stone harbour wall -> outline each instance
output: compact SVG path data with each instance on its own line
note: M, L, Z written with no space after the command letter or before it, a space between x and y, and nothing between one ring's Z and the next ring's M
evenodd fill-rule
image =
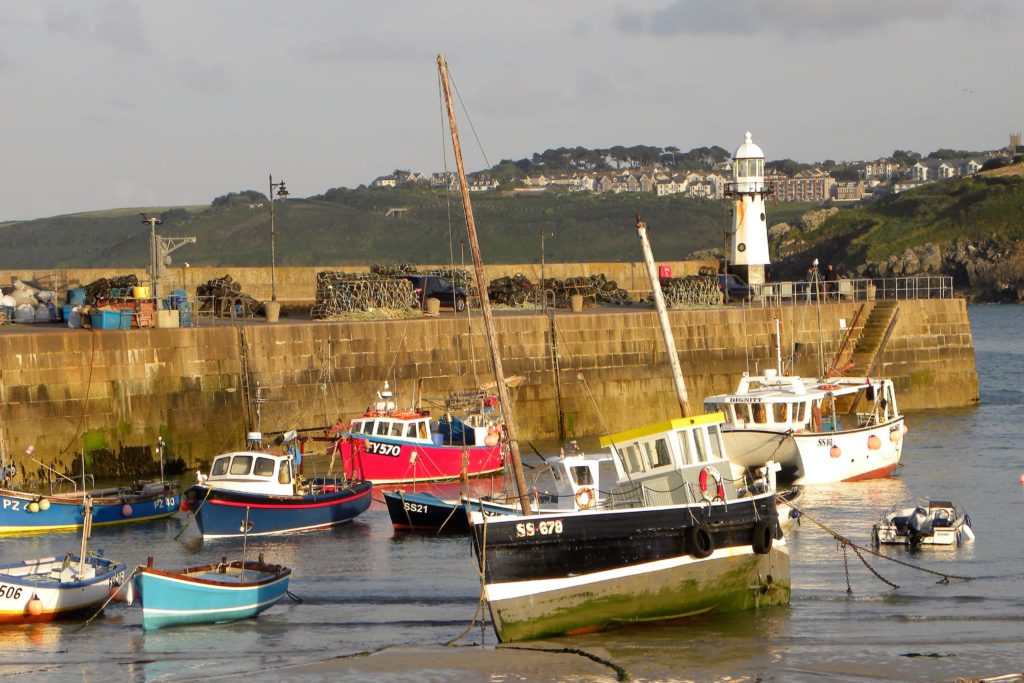
M167 443L166 457L193 468L221 451L241 446L250 422L241 384L242 352L248 360L250 385L260 391L259 420L264 432L332 424L338 417L351 418L366 408L385 379L391 380L400 406L409 405L417 379L427 407L450 391L472 389L493 379L480 318L441 317L393 321L230 323L191 328L97 331L15 326L0 333L0 437L7 453L23 468L33 465L22 454L31 443L39 460L67 472L80 472L79 457L115 476L133 475L151 461L158 436ZM523 376L522 385L512 391L516 418L524 440L558 437L558 391L569 437L599 434L674 416L678 411L655 311L636 309L586 309L581 313L558 311L552 320L537 311L496 315L497 332L506 374ZM779 319L787 362L793 341L800 343L793 370L800 375L816 375L822 358L830 360L844 337L841 321L852 322L860 303L846 302L773 308L737 307L670 312L692 407L697 411L706 395L733 390L741 373L775 367L775 319ZM901 315L875 373L895 378L900 405L903 410L971 405L979 400L972 338L964 300L900 301ZM553 372L552 335L560 373Z

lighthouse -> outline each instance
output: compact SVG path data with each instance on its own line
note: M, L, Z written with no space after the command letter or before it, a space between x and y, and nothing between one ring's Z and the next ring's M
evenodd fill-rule
M729 237L730 262L734 271L752 285L759 285L765 283L765 266L770 263L768 249L765 198L769 192L764 183L764 154L761 148L753 143L751 133L747 131L744 143L734 152L733 181L727 188L726 196L733 200L732 213L732 227Z

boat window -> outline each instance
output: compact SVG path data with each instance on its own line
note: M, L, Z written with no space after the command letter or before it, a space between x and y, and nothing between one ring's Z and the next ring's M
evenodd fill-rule
M671 454L666 439L661 438L654 441L653 456L651 462L652 468L660 467L672 464Z
M685 431L679 431L677 434L680 453L682 454L682 459L684 464L694 464L696 461L694 448L692 440L689 436L689 432Z
M257 457L253 472L254 475L268 477L273 476L275 467L274 459L263 457Z
M429 438L428 431L427 422L423 421L418 424L419 431L418 435L420 439L424 439L425 440Z
M706 439L706 432L701 429L695 429L692 433L695 441L697 454L697 462L706 462L708 459Z
M278 475L278 482L281 484L289 484L292 480L292 464L290 460L285 460L281 465Z
M708 426L708 435L710 447L710 451L712 458L719 459L725 459L724 450L722 444L722 436L720 428L718 425Z
M801 402L796 404L795 403L796 413L795 417L793 421L799 424L804 424L806 421L807 410L807 406L806 402Z
M773 406L773 413L774 421L777 423L785 424L789 422L789 404L785 403L775 403Z
M561 472L559 468L552 468L551 470L554 481L557 487L562 484L562 476Z
M245 475L249 474L253 460L252 456L244 455L237 455L232 458L230 469L230 474L235 475Z
M396 421L391 423L389 433L390 436L401 436L405 424Z
M571 469L573 477L577 485L582 486L592 486L594 483L590 468L584 465L574 466Z
M230 457L226 456L216 459L211 469L211 476L221 476L227 473L230 460Z
M751 421L749 404L737 404L733 406L735 413L735 421L738 423L749 422Z
M624 452L624 459L628 471L634 473L642 472L646 470L643 458L638 444L634 443L625 447Z
M388 423L382 420L377 422L375 433L377 435L387 435L388 429Z
M753 404L752 406L753 422L760 424L765 424L767 421L766 409L764 404Z

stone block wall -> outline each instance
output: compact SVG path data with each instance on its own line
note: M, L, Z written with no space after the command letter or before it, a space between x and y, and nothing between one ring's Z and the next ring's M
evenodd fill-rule
M112 459L120 473L133 473L134 461L150 458L158 436L165 438L168 458L181 458L191 467L243 442L251 410L242 399L243 347L252 385L261 391L260 421L263 432L324 425L357 415L370 404L384 379L391 380L401 406L409 405L418 382L425 406L437 410L448 391L472 389L492 379L481 319L445 317L394 321L253 323L240 327L225 324L195 328L100 331L21 327L0 332L0 428L7 451L19 461L26 445L35 444L38 458L66 472L80 471L79 452L94 460ZM568 435L592 435L674 416L678 410L655 312L638 308L556 313L553 325L540 313L499 315L495 322L506 374L523 376L524 382L511 392L522 439L558 437L556 396L560 390ZM779 308L723 308L669 313L692 407L699 412L704 396L732 390L743 371L758 372L776 365L775 332L778 317L787 371L794 342L800 342L791 371L813 377L832 358L845 335L839 320L852 321L860 304L843 302L818 306L796 305ZM900 301L901 316L876 372L896 378L900 405L904 410L968 405L978 401L977 375L966 307L962 300ZM551 344L553 331L561 370L556 387Z

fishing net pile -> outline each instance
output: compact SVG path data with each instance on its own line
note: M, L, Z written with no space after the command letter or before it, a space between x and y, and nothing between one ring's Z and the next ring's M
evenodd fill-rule
M228 317L235 316L252 317L262 313L263 309L263 304L241 290L241 284L235 281L229 274L198 285L196 291L199 311L210 313L219 317Z
M716 276L697 275L678 278L661 278L660 282L667 308L704 307L719 306L722 302L723 296L718 284Z
M353 273L322 271L317 274L316 296L311 311L311 318L316 319L329 319L339 317L355 311L366 311L374 309L419 309L419 303L413 292L412 284L407 280L376 272L366 273Z

